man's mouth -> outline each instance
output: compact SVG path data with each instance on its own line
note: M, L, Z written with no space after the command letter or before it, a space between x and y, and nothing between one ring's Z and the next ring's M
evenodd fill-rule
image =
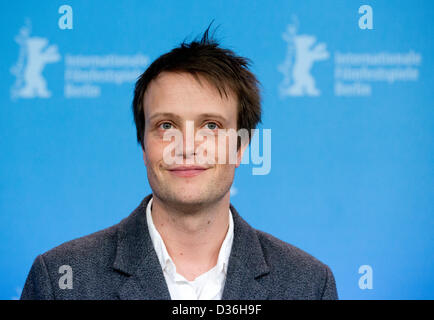
M174 175L180 177L193 177L198 175L208 169L209 168L198 166L177 166L179 167L175 167L168 169L169 172Z

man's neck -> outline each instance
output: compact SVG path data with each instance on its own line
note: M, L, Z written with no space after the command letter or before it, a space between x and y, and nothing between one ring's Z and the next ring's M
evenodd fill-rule
M190 213L181 212L164 203L163 201L154 195L152 206L152 218L155 226L164 241L167 250L177 268L177 272L190 280L207 271L216 265L220 249L228 230L229 222L229 212L230 196L228 192L221 200L213 204Z

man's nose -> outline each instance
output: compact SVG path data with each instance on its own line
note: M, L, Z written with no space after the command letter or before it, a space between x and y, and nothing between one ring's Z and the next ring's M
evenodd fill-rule
M183 153L183 158L186 159L194 158L195 154L195 149L194 133L192 137L189 133L183 132L183 149L182 147Z
M183 143L182 148L177 148L178 152L182 152L182 154L177 154L177 156L182 157L187 160L188 159L193 159L193 161L196 154L197 141L196 143L195 138L195 132L194 121L186 121L186 123L181 132L182 136L183 136L182 141Z

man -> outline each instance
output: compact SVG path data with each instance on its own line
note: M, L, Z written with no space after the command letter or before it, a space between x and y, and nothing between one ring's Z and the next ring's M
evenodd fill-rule
M21 299L337 299L335 280L330 268L305 252L270 235L250 227L230 203L230 190L234 177L235 168L239 166L250 137L236 140L235 161L229 161L231 148L226 144L211 145L218 141L218 131L244 129L249 132L256 127L261 117L260 97L257 80L248 68L248 61L229 50L223 49L213 40L208 38L208 29L201 40L183 44L155 60L136 82L133 109L138 141L142 147L148 178L152 191L132 213L118 224L102 231L63 244L37 257L28 276ZM189 141L189 130L196 133L196 139ZM198 161L200 149L206 161ZM217 157L223 149L223 159Z

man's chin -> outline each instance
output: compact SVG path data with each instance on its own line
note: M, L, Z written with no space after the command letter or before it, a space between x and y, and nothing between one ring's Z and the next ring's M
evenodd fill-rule
M187 193L176 194L174 198L174 202L178 202L179 204L190 205L188 204L195 205L193 204L200 205L209 201L207 198L199 194L199 192L195 193L189 193L191 192Z
M201 190L190 190L186 192L185 190L171 193L166 199L162 199L166 202L169 203L174 207L180 210L185 211L192 211L204 208L216 201L216 200L212 194L203 193L203 189Z

